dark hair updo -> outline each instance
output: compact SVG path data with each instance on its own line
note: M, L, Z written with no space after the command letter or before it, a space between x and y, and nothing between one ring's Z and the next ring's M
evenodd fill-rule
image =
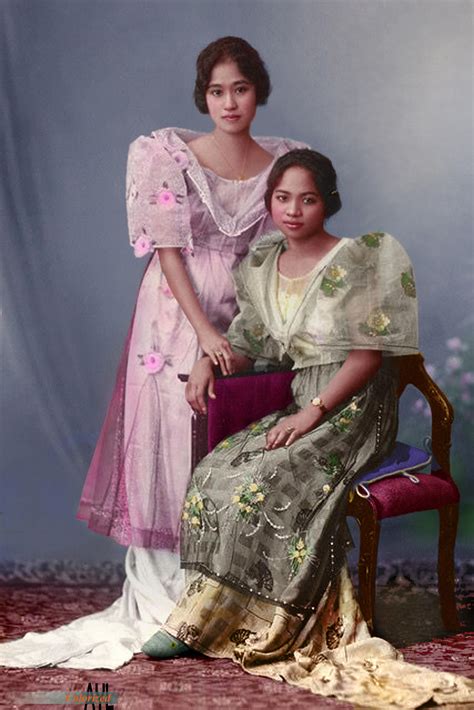
M231 60L235 62L243 76L255 86L257 106L266 104L271 88L269 75L264 63L259 54L246 40L238 37L228 36L216 40L204 48L198 56L196 63L197 72L194 91L194 101L200 113L208 113L206 98L206 92L209 85L212 71L217 63L227 60Z
M324 203L325 217L328 218L338 212L342 205L339 193L337 189L337 175L331 161L325 156L315 151L308 149L295 149L281 156L275 163L267 179L267 187L264 199L266 207L270 211L272 195L286 170L292 167L300 167L306 169L311 175L318 191Z

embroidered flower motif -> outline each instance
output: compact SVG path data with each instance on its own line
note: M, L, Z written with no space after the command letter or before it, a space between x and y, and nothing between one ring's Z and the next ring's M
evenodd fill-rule
M401 284L404 292L408 297L416 298L416 288L413 274L411 271L401 272Z
M266 425L260 421L256 421L249 425L246 429L250 436L257 436L262 433L269 429L273 426L273 421L267 422Z
M341 637L342 639L344 628L342 618L339 617L335 623L327 627L326 634L326 641L328 649L335 649L339 644Z
M249 521L250 517L259 512L261 505L265 499L265 493L262 485L254 481L250 481L235 488L231 501L237 508L237 513L247 522Z
M264 331L263 324L255 324L251 330L245 329L243 331L243 335L249 344L251 348L254 353L258 354L262 351L264 343L262 336Z
M335 416L330 419L330 423L337 431L342 432L346 432L349 428L356 417L360 415L361 409L355 400L354 400L340 412Z
M176 151L171 154L173 158L181 170L183 170L187 168L189 164L189 160L187 155L185 151L181 150Z
M383 232L374 232L361 236L361 240L367 247L372 248L376 248L380 247L381 241L384 236L385 236Z
M194 625L189 625L184 622L180 625L176 637L181 641L185 643L194 643L201 633L201 631L199 628Z
M167 181L162 183L162 188L156 192L152 193L149 198L149 204L157 204L166 209L169 209L175 206L177 203L180 204L183 202L184 196L182 195L176 194L171 190L169 189Z
M147 372L151 374L155 374L161 371L166 363L166 359L164 357L160 352L156 351L151 351L144 355L138 355L140 362L140 364L144 366Z
M239 628L232 633L229 638L231 642L238 645L240 644L244 644L251 636L255 636L256 633L244 628Z
M303 537L295 534L292 538L288 547L288 554L290 561L291 570L290 571L290 579L296 575L308 555L308 551Z
M322 467L325 474L329 476L333 476L341 474L343 470L343 466L339 454L335 452L330 452L327 457L321 457L315 460Z
M359 324L360 331L372 337L390 334L389 333L388 327L391 322L390 318L379 308L373 310L364 323Z
M204 505L200 495L195 493L190 493L186 498L182 515L182 520L187 522L192 532L199 532L202 527L202 512Z
M273 590L274 582L272 574L266 563L260 558L249 570L249 577L254 581L255 587L259 590L265 589L270 592Z
M133 244L135 257L140 258L151 252L153 250L153 246L152 242L149 237L144 234L136 239Z
M234 442L235 441L236 435L232 435L223 440L216 446L216 450L222 450L230 448L231 446Z
M325 275L322 280L321 289L325 295L330 297L334 295L338 289L345 286L344 278L348 272L343 268L336 265L332 265L327 270Z
M162 292L164 296L170 299L174 299L174 296L172 290L171 290L165 277L163 275L160 287L160 291Z

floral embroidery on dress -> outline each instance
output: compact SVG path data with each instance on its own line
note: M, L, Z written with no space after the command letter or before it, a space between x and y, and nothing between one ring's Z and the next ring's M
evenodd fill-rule
M185 500L184 507L182 514L182 520L186 521L191 531L197 533L201 531L203 526L202 515L202 511L204 507L202 499L200 495L196 493L190 493Z
M342 637L344 628L342 619L339 617L336 622L328 627L326 631L326 642L328 649L332 650L338 647L340 640Z
M180 626L177 633L176 638L185 643L191 643L195 641L199 636L201 634L201 630L197 627L191 624L189 625L183 622Z
M343 469L343 465L340 458L339 454L335 452L330 452L327 457L320 457L316 459L317 463L321 466L325 474L329 476L336 476L342 473Z
M190 597L197 593L200 593L204 587L204 582L203 577L199 577L199 578L193 581L188 587L186 591L186 596Z
M293 578L298 572L301 566L308 556L308 551L303 536L295 535L292 538L288 547L288 554L290 561L290 565L291 569L290 574L290 578Z
M258 421L251 424L243 431L248 431L250 436L257 436L269 430L273 425L273 419L270 423L265 425L262 421Z
M250 481L235 487L232 499L232 503L237 509L238 515L247 522L256 515L258 515L265 497L264 487L261 484L254 481Z
M294 532L298 532L307 528L310 520L314 512L310 509L300 509L297 515L293 527Z
M170 299L174 299L174 295L167 281L166 277L163 274L162 277L160 286L160 290L166 298Z
M146 354L139 354L138 357L140 365L144 366L146 371L150 374L156 374L161 371L167 362L166 358L158 351L151 351Z
M189 158L184 150L177 150L172 153L172 156L175 161L180 169L184 170L188 167L189 163Z
M237 645L243 644L255 633L247 629L243 628L239 628L230 635L229 640Z
M274 584L273 577L269 568L262 560L258 560L249 570L249 577L255 580L255 584L258 590L265 588L267 591L272 592Z
M157 245L156 241L151 239L143 227L140 234L136 235L132 238L131 243L134 249L134 255L138 258L140 258L153 251L153 250Z
M331 425L339 432L347 432L353 421L360 414L361 410L356 401L354 400L330 420Z
M149 198L149 204L158 204L167 209L171 208L175 206L175 204L182 204L184 199L184 195L176 194L168 188L168 184L166 181L162 183L162 188L156 192L152 193Z
M372 248L376 248L380 247L381 241L385 234L382 232L373 232L362 236L360 239L367 247Z
M236 435L232 435L222 440L215 448L215 450L224 450L230 448L231 446L235 441L237 437Z
M331 297L336 293L337 289L343 288L346 284L344 278L348 272L343 268L336 265L332 265L327 269L326 274L323 278L320 287L325 295Z
M379 336L384 336L390 333L388 327L391 322L390 318L379 308L375 308L370 314L364 323L359 323L359 328L361 332L372 337Z
M401 285L405 294L410 297L416 298L416 289L413 272L409 271L401 272Z
M264 344L263 335L264 329L262 324L256 324L251 330L245 329L243 331L243 335L244 337L251 347L253 352L258 354L262 351Z

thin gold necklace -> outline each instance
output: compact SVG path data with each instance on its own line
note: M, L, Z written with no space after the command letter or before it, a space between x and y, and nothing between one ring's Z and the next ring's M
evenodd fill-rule
M248 139L240 172L234 170L235 168L228 159L214 134L211 132L211 137L215 143L220 153L230 169L232 174L237 172L239 176L237 179L240 182L245 179L245 172L247 161L249 147L251 140L249 136Z

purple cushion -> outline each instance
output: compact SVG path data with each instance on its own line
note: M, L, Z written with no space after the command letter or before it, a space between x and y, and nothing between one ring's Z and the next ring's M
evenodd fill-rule
M363 474L357 478L357 483L369 484L375 479L379 479L402 474L412 471L417 471L431 463L432 457L430 453L402 442L397 441L395 447L390 455L384 459L382 463L377 468Z

